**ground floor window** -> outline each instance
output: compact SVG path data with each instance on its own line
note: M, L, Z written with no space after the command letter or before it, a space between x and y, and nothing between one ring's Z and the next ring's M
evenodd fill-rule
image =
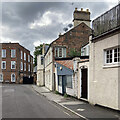
M66 85L68 88L72 88L72 77L73 76L69 75L67 76L66 77Z
M3 82L3 74L0 74L0 82Z
M62 86L62 76L60 74L58 77L58 85L61 86Z
M14 73L12 73L11 76L11 82L15 82L16 81L16 77Z

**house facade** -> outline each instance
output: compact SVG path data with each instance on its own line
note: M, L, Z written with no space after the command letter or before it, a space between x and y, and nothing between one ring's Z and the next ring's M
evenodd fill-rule
M56 90L55 85L56 87L55 72L55 65L54 67L55 59L58 58L62 58L71 57L73 52L75 51L79 53L80 54L81 49L82 45L84 45L88 43L89 39L89 35L91 34L91 30L89 26L86 25L86 17L82 19L82 23L81 21L81 17L79 20L78 17L79 16L84 14L82 13L85 13L88 17L89 18L88 20L90 23L90 13L87 9L86 11L81 10L81 12L77 12L77 11L75 8L74 14L76 14L74 17L74 21L78 20L77 24L77 26L75 22L75 24L76 26L64 34L59 36L56 40L51 43L46 53L45 54L45 86L51 90ZM77 16L77 18L75 17ZM85 18L85 22L84 20Z
M97 104L108 107L118 110L120 110L120 79L119 75L120 69L120 4L119 4L113 8L97 18L93 21L93 29L94 31L92 36L90 36L90 52L89 71L89 77L90 75L89 84L89 102L93 104ZM97 24L98 22L99 20L99 24Z
M55 62L55 73L56 87L56 91L57 91L62 94L65 95L63 94L67 94L73 96L74 96L74 88L73 73L73 62L72 58L64 58L62 59L57 59Z
M6 83L4 82L15 83L19 83L23 82L23 77L31 77L33 73L33 58L30 54L30 51L25 48L18 43L2 43L0 44L2 48L0 51L1 51L1 62L0 66L2 73L1 71L0 78L0 82Z

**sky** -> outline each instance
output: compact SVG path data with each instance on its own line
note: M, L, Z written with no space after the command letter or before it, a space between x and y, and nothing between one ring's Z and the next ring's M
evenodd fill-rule
M96 18L108 10L116 5L117 5L118 1L114 0L112 3L107 0L108 1L96 2L69 2L37 2L39 1L34 2L28 1L30 2L22 2L18 1L14 2L10 2L8 1L2 2L1 6L2 6L0 10L1 10L2 21L1 30L1 37L0 42L4 43L9 42L19 42L19 43L30 51L32 55L35 48L35 46L37 46L43 43L50 43L54 40L58 38L59 34L60 33L64 34L65 33L63 29L63 28L67 27L69 30L68 24L73 24L73 13L76 7L79 9L83 8L84 10L89 9L91 13L91 20L95 19Z

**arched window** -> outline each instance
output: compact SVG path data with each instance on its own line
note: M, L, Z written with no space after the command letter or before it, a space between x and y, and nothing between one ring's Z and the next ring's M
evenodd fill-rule
M14 73L12 73L11 76L11 82L15 82L16 81L16 77Z

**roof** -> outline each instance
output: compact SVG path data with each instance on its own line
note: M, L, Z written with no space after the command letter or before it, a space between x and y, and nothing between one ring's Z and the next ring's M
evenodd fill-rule
M50 44L44 56L46 55L50 48L52 44L56 41L61 37L63 37L70 32L80 26L84 24L85 25L92 31L92 29L87 25L83 22L78 25L74 27L62 35L52 42Z
M73 60L56 60L56 62L72 70L73 70Z

